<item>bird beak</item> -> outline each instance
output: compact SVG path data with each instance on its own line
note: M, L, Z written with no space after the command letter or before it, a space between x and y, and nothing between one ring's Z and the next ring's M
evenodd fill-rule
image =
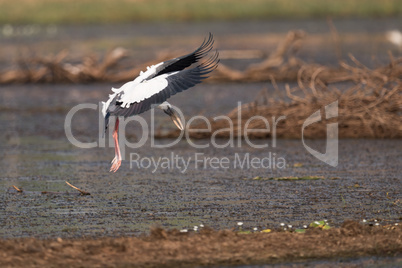
M177 113L173 108L169 107L163 111L170 116L175 125L181 130L185 129L184 128L180 118Z

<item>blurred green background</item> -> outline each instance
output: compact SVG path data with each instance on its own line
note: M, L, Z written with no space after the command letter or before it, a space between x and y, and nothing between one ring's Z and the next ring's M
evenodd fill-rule
M140 22L169 21L233 20L243 19L248 20L275 19L279 18L286 19L333 17L386 17L402 15L402 0L277 0L146 0L33 0L0 0L0 24L72 24L95 23L117 23Z

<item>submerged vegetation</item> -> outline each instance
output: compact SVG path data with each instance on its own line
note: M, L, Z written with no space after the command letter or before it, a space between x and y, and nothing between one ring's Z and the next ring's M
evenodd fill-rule
M219 1L209 0L204 1L160 0L141 1L137 0L85 0L72 2L65 0L56 1L46 0L24 0L16 1L0 0L0 24L69 24L92 23L122 23L138 21L142 22L159 21L188 21L213 20L258 19L325 17L325 16L344 17L374 17L397 16L402 14L402 4L400 0L385 0L381 1L369 0L347 0L331 1L309 0L292 1L288 0L266 0L236 1L226 0Z

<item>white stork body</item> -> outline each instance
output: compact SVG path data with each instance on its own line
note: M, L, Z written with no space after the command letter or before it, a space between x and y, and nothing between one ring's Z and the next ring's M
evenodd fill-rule
M208 39L204 41L200 47L190 54L160 63L147 68L145 72L141 71L138 77L132 81L126 83L118 89L112 88L113 93L109 95L109 99L105 102L102 102L102 113L105 119L105 129L108 128L109 116L122 116L126 117L136 115L151 109L152 105L156 105L172 118L173 121L179 129L183 130L183 126L180 119L170 105L166 100L173 95L192 87L206 79L208 74L216 68L219 61L217 52L207 60L192 68L186 69L186 68L204 58L212 48L213 42L213 37L211 33ZM122 160L118 141L118 129L119 121L117 117L113 135L115 146L115 154L110 171L116 172L119 168Z

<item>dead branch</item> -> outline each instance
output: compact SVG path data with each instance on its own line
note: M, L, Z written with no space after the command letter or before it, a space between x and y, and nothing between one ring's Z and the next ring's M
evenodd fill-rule
M375 70L371 70L358 61L353 55L348 55L355 67L343 61L339 61L339 67L324 67L318 64L304 62L294 55L306 37L306 33L302 31L290 31L284 39L270 55L264 56L268 53L261 51L223 51L222 56L227 58L256 57L266 57L259 63L250 65L243 71L236 70L221 63L208 80L208 82L255 82L272 81L273 77L277 82L286 81L297 81L300 88L304 91L304 83L309 81L313 83L319 82L324 84L349 81L357 82L358 77L362 83L368 78L362 74L374 76L379 80L394 79L402 76L402 68L399 63L402 59L396 59L390 54L391 62L389 66L384 66ZM0 84L17 83L78 83L101 82L122 82L131 80L142 70L147 66L175 57L175 55L164 53L157 56L155 60L139 64L133 68L122 63L122 59L127 58L130 54L125 48L116 48L106 53L103 58L95 55L85 56L80 63L73 63L68 61L68 51L64 50L56 55L19 59L14 69L0 73ZM339 41L334 26L329 22L334 39Z
M82 196L83 195L90 195L90 193L82 190L66 181L65 181L67 185L68 185L74 189L80 192Z
M251 102L234 109L226 115L232 120L234 131L222 131L228 128L228 123L223 120L219 121L211 120L211 132L197 132L196 129L202 129L206 126L196 125L191 126L189 133L190 138L209 138L216 130L220 130L216 137L228 138L232 135L237 136L239 132L243 138L245 125L248 120L255 116L265 117L268 121L275 117L283 116L287 117L276 125L276 138L301 138L302 125L309 116L318 110L333 102L338 100L338 115L337 120L339 127L339 138L402 138L402 125L400 124L402 111L402 79L394 74L400 74L395 69L401 69L402 61L394 60L392 64L372 70L356 61L354 67L345 63L345 75L353 77L355 84L346 89L338 86L338 82L324 83L320 75L328 70L322 66L314 69L314 71L304 69L298 73L298 87L290 88L287 83L284 89L288 100L276 101L269 101L269 96L262 91L258 96L258 102ZM325 138L327 125L322 121L308 126L304 132L304 138ZM254 120L248 125L248 129L262 129L267 128L262 120ZM249 133L248 138L268 138L273 134L267 131ZM169 133L162 134L156 137L163 138L176 138L180 132L174 131ZM272 83L275 89L279 90L276 80L271 76ZM309 73L310 77L305 76Z
M19 188L14 185L11 186L18 192L22 193L23 191L23 190Z
M339 34L333 22L332 18L328 18L327 20L327 24L328 23L335 48L336 55L339 62L342 58L342 55L341 42Z

